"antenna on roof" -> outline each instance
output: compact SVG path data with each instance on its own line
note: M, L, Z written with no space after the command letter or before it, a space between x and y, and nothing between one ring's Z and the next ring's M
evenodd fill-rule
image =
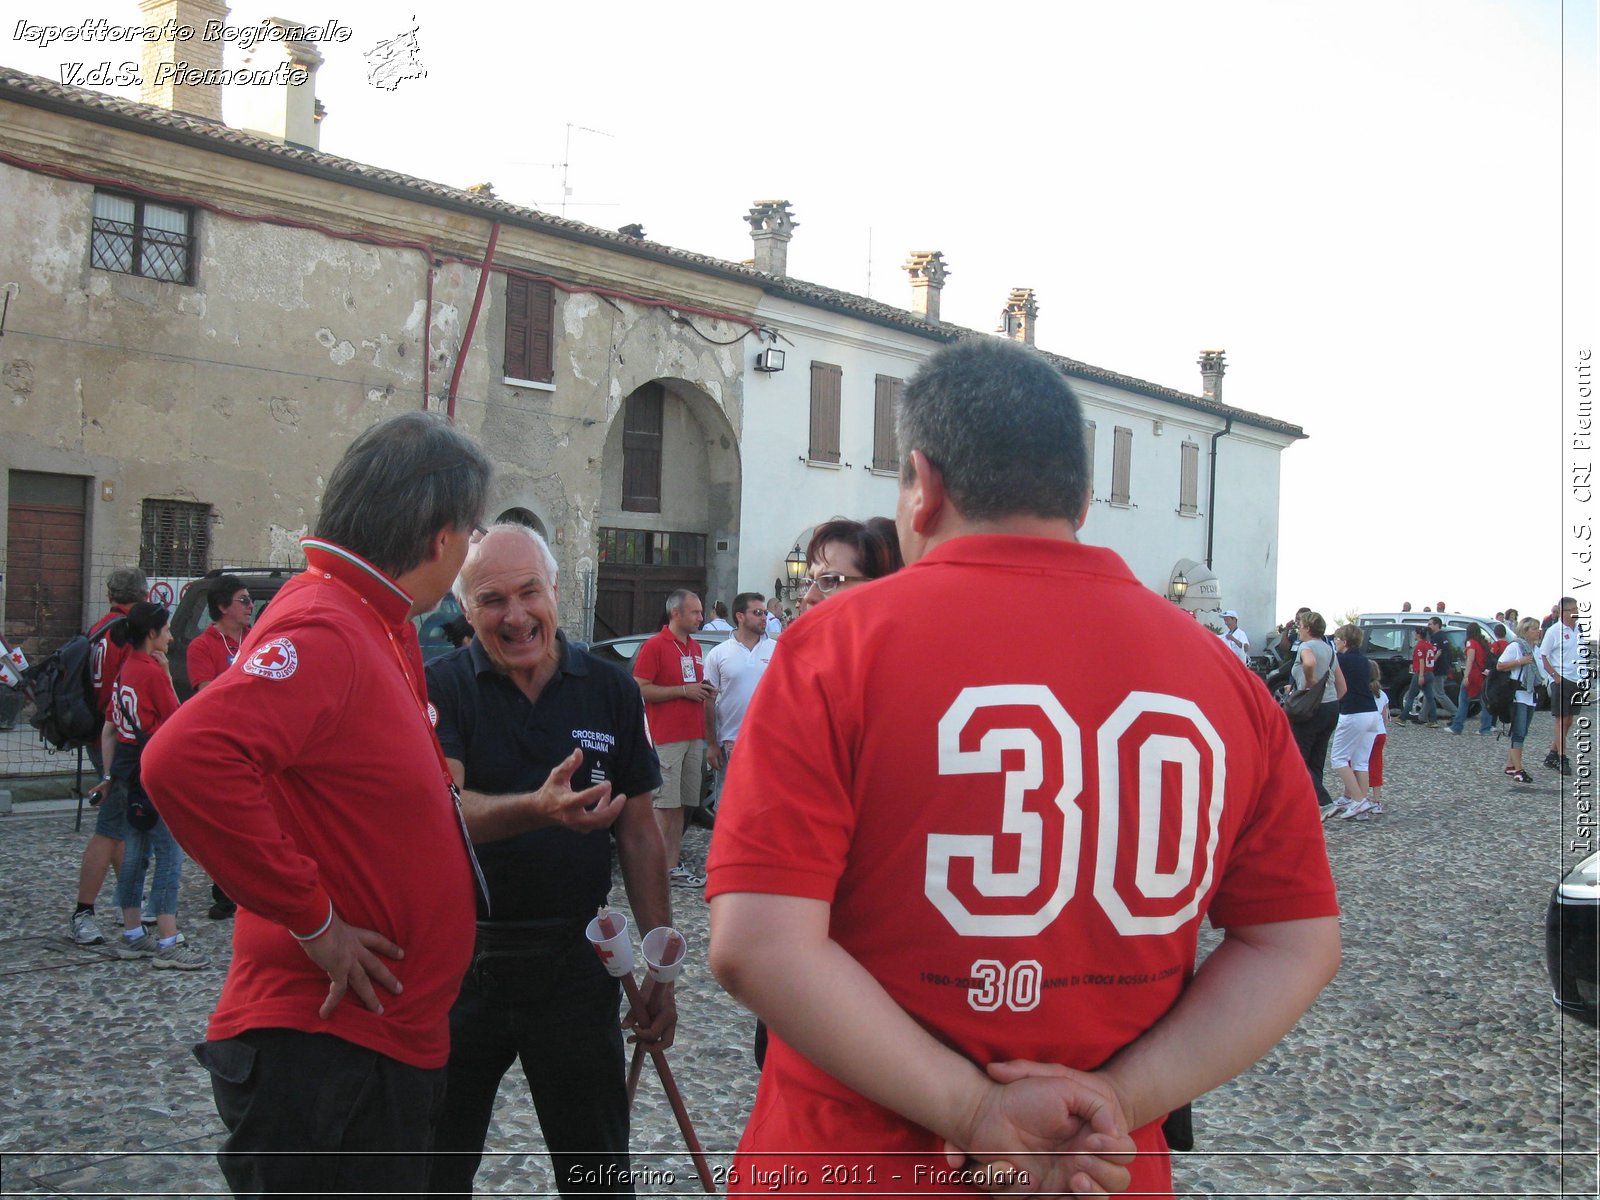
M872 261L873 239L873 227L869 225L868 230L867 247L866 296L870 299L872 295Z

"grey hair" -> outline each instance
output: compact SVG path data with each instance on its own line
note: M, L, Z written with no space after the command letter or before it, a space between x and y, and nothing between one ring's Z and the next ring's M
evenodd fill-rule
M106 587L109 600L115 604L129 605L145 600L149 588L147 577L140 568L131 566L122 566L111 569L106 578Z
M495 522L484 535L499 530L515 530L525 535L534 545L539 553L551 585L555 585L559 570L557 561L547 542L536 530L518 521L507 520ZM451 589L464 613L468 608L470 591L469 578L481 553L482 539L470 546L462 567Z
M374 424L357 437L334 468L324 493L314 535L354 552L395 578L427 561L431 539L441 530L470 528L482 514L492 467L480 446L437 414L413 411Z
M1088 472L1081 405L1061 371L1039 354L1007 339L976 337L946 347L927 360L901 392L896 413L896 437L902 460L902 480L909 484L915 479L909 452L919 449L940 472L952 503L964 517L981 520L1021 514L1077 519L1087 498Z
M685 600L695 594L691 589L678 589L669 594L665 602L666 611L670 614L681 608Z

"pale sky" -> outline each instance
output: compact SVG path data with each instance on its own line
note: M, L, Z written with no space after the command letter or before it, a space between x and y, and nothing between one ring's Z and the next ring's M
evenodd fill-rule
M942 298L947 321L992 330L1011 287L1035 289L1042 349L1197 394L1199 350L1227 350L1226 403L1302 425L1310 437L1283 454L1278 616L1305 603L1331 616L1446 600L1453 611L1541 613L1572 581L1562 531L1586 515L1563 486L1577 348L1596 344L1596 0L1144 0L1033 0L936 12L927 3L657 4L489 6L248 0L234 5L230 26L271 15L351 26L351 40L324 47L322 150L457 186L490 181L501 198L560 212L562 159L568 162L568 216L608 228L639 221L652 240L737 261L751 254L744 214L754 199L788 198L799 223L788 261L793 276L865 294L882 300L909 306L908 252L942 249L952 272ZM15 15L0 30L0 62L56 78L62 61L138 58L122 46L37 47L18 40ZM368 82L363 52L409 27L414 11L425 76L384 91ZM29 22L141 21L134 0L13 9Z

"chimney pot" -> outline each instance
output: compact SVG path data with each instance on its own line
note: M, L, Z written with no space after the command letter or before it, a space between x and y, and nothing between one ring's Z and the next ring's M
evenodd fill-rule
M1226 367L1224 350L1202 351L1197 363L1201 367L1202 381L1202 396L1217 403L1222 403L1222 383Z
M1001 318L1000 332L1010 339L1020 341L1029 346L1035 346L1035 330L1038 308L1032 288L1017 288L1012 290Z
M287 143L315 150L319 147L321 121L326 112L315 96L316 74L325 59L314 43L282 37L261 39L242 59L245 66L254 70L275 71L282 67L304 71L307 77L303 83L267 84L248 84L230 88L227 97L228 112L233 124ZM303 23L270 16L262 24L274 26L287 33Z
M903 266L910 275L913 289L912 313L929 323L940 324L940 293L950 270L944 261L942 251L914 251Z
M755 201L746 218L751 227L754 252L753 264L755 269L774 275L783 276L787 274L787 246L798 224L790 211L790 202L786 200Z

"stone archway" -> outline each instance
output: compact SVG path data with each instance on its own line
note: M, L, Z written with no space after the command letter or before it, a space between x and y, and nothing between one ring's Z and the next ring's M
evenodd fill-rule
M736 581L741 468L737 440L723 410L705 391L688 381L658 377L639 386L624 401L613 418L603 446L601 502L598 517L596 589L593 632L595 640L658 629L666 595L678 588L689 588L704 597L707 607Z
M548 541L549 535L544 523L533 513L525 507L515 506L502 511L495 519L496 523L513 523L520 524L532 529Z

